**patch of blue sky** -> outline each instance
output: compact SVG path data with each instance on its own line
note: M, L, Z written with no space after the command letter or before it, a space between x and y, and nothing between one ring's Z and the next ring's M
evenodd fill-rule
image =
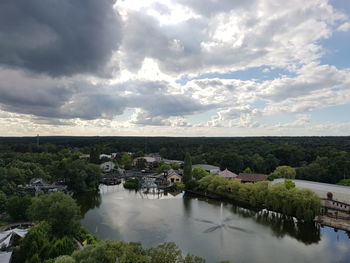
M186 120L191 123L194 124L210 121L213 118L211 117L217 116L217 110L210 110L205 112L191 115L187 116L186 115Z
M330 122L342 123L345 122L350 122L349 114L347 113L350 113L350 104L342 104L344 105L339 105L318 109L314 110L310 113L312 122L317 123L321 123L329 121Z
M296 118L295 114L287 113L278 113L280 114L276 114L265 116L259 117L258 122L262 124L271 125L284 124L293 122Z
M339 31L334 31L332 36L330 38L321 40L319 43L324 47L326 51L325 55L321 59L321 64L326 64L333 65L340 69L345 68L350 68L350 54L349 50L350 42L350 31L345 32ZM330 4L336 9L340 11L344 14L350 19L350 0L330 0ZM338 27L341 23L337 25Z
M266 107L267 106L267 102L262 100L258 100L252 103L251 104L252 107L257 109L261 109Z
M345 14L349 14L350 12L350 1L346 0L330 0L329 2L333 7L342 12Z
M321 57L320 62L322 64L334 65L339 69L350 68L350 53L349 49L350 45L350 31L345 32L337 31L333 33L331 38L320 41L320 45L324 48L325 54Z
M292 77L296 75L295 74L280 68L272 68L264 66L259 67L255 67L244 70L237 71L225 73L209 73L203 74L199 76L191 78L186 76L184 76L176 81L178 84L185 85L189 81L194 80L219 78L220 79L230 79L249 80L253 80L259 82L265 81L266 80L270 80L278 78L282 76L288 76Z

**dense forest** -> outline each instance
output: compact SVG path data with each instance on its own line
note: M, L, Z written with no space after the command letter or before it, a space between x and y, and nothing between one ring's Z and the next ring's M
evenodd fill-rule
M141 152L145 154L159 152L162 157L167 159L184 160L186 151L191 154L193 164L203 163L216 165L238 173L249 167L253 172L270 174L278 166L291 166L296 168L296 178L329 183L337 183L341 180L350 178L350 137L233 137L229 138L191 137L69 137L41 137L38 145L36 137L28 137L16 138L0 138L0 167L8 166L15 159L25 162L31 161L39 165L36 173L41 173L40 169L49 176L53 169L62 170L55 161L55 156L69 155L69 158L78 158L73 154L90 153L97 149L101 153Z

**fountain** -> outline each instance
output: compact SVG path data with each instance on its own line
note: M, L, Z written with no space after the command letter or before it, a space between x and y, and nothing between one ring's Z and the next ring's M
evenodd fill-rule
M229 222L233 220L233 218L228 217L224 219L223 218L223 203L221 203L220 208L220 212L219 219L217 222L209 220L203 219L194 219L197 221L213 225L204 231L203 233L209 233L214 231L218 229L229 229L239 231L246 233L253 233L252 231L242 228L227 224Z

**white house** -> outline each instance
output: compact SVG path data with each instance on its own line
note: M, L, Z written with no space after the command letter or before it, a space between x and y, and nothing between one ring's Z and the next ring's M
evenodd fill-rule
M106 154L100 154L99 157L99 159L105 158L110 159L112 158L112 155Z

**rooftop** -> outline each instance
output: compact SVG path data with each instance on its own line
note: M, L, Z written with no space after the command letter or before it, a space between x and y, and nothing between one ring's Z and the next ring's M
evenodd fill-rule
M254 182L263 181L267 179L267 175L263 174L258 174L244 173L240 173L237 178L243 180L241 181Z
M214 170L220 170L220 168L219 167L207 164L196 164L191 166L193 167L191 168L201 168L207 171Z
M236 178L237 176L238 175L232 172L227 169L226 169L223 171L219 172L219 175L226 178Z

